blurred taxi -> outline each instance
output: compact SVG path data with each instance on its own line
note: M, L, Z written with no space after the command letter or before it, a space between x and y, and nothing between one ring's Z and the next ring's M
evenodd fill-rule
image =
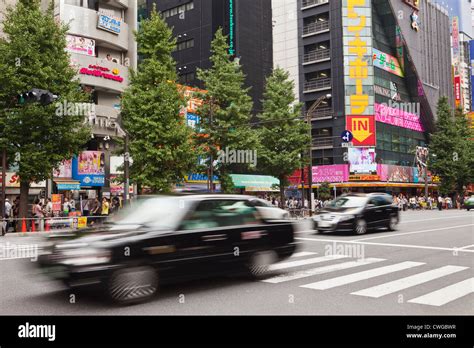
M245 272L258 279L268 273L270 265L291 256L295 250L294 229L291 221L271 218L271 214L263 214L255 203L255 198L237 195L198 195L196 196L154 197L137 201L130 207L122 211L113 221L95 233L82 232L67 239L51 244L39 257L38 264L50 277L61 280L70 287L99 284L113 301L124 304L147 300L157 293L159 284L171 281L234 272Z

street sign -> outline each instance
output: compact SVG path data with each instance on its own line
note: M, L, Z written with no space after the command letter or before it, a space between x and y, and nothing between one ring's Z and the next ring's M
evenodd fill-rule
M351 142L347 142L349 143L344 143L340 144L342 145L342 148L348 148L353 146L353 143Z
M347 143L351 142L353 138L353 134L350 131L346 130L342 132L341 137L342 141L346 143Z

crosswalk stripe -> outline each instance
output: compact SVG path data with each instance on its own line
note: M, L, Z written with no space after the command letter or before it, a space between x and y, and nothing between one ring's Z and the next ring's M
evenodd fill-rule
M269 267L270 270L279 270L283 269L296 267L306 265L318 263L327 261L339 259L343 258L347 258L349 256L343 255L328 255L330 256L325 256L307 259L295 261L291 261L274 264Z
M474 293L474 278L470 278L460 282L427 294L413 299L408 301L410 303L414 303L435 306L441 306L472 293Z
M291 257L291 258L300 257L315 255L318 253L314 252L310 252L302 251L304 252L300 252L294 253Z
M469 267L453 266L448 265L443 267L410 276L372 287L351 293L354 295L377 298L402 290L418 285L455 273L459 272L468 268Z
M287 275L281 275L262 280L262 282L272 283L274 284L303 278L315 275L327 273L335 271L342 270L374 263L386 260L385 259L375 258L368 258L355 261L351 261L337 264L310 269L301 271L293 272Z
M321 290L323 290L364 280L387 274L394 272L411 268L426 264L419 262L406 261L397 264L381 267L370 270L360 272L338 277L321 281L300 286L300 287Z

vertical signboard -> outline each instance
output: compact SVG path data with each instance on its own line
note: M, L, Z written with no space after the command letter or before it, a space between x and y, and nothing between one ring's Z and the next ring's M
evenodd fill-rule
M470 43L470 55L471 73L471 111L474 111L474 40L471 40Z
M346 124L353 133L355 146L376 146L374 111L374 73L373 58L372 35L372 17L371 0L343 0L343 6L342 10L343 24L344 64L345 106Z
M235 26L234 5L234 0L229 0L229 54L234 56L235 52Z
M455 103L456 107L459 107L461 104L461 77L458 75L454 77L454 85L455 99Z
M455 71L455 75L458 75L459 73L458 69L459 61L460 48L459 45L459 24L458 17L453 17L452 20L452 41L453 59L453 63Z

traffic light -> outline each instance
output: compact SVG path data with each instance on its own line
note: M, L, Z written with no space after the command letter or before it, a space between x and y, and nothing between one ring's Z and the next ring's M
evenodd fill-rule
M33 89L29 91L19 94L17 98L19 104L23 105L29 103L39 103L44 106L46 106L52 103L59 98L54 94L47 90L37 89Z

